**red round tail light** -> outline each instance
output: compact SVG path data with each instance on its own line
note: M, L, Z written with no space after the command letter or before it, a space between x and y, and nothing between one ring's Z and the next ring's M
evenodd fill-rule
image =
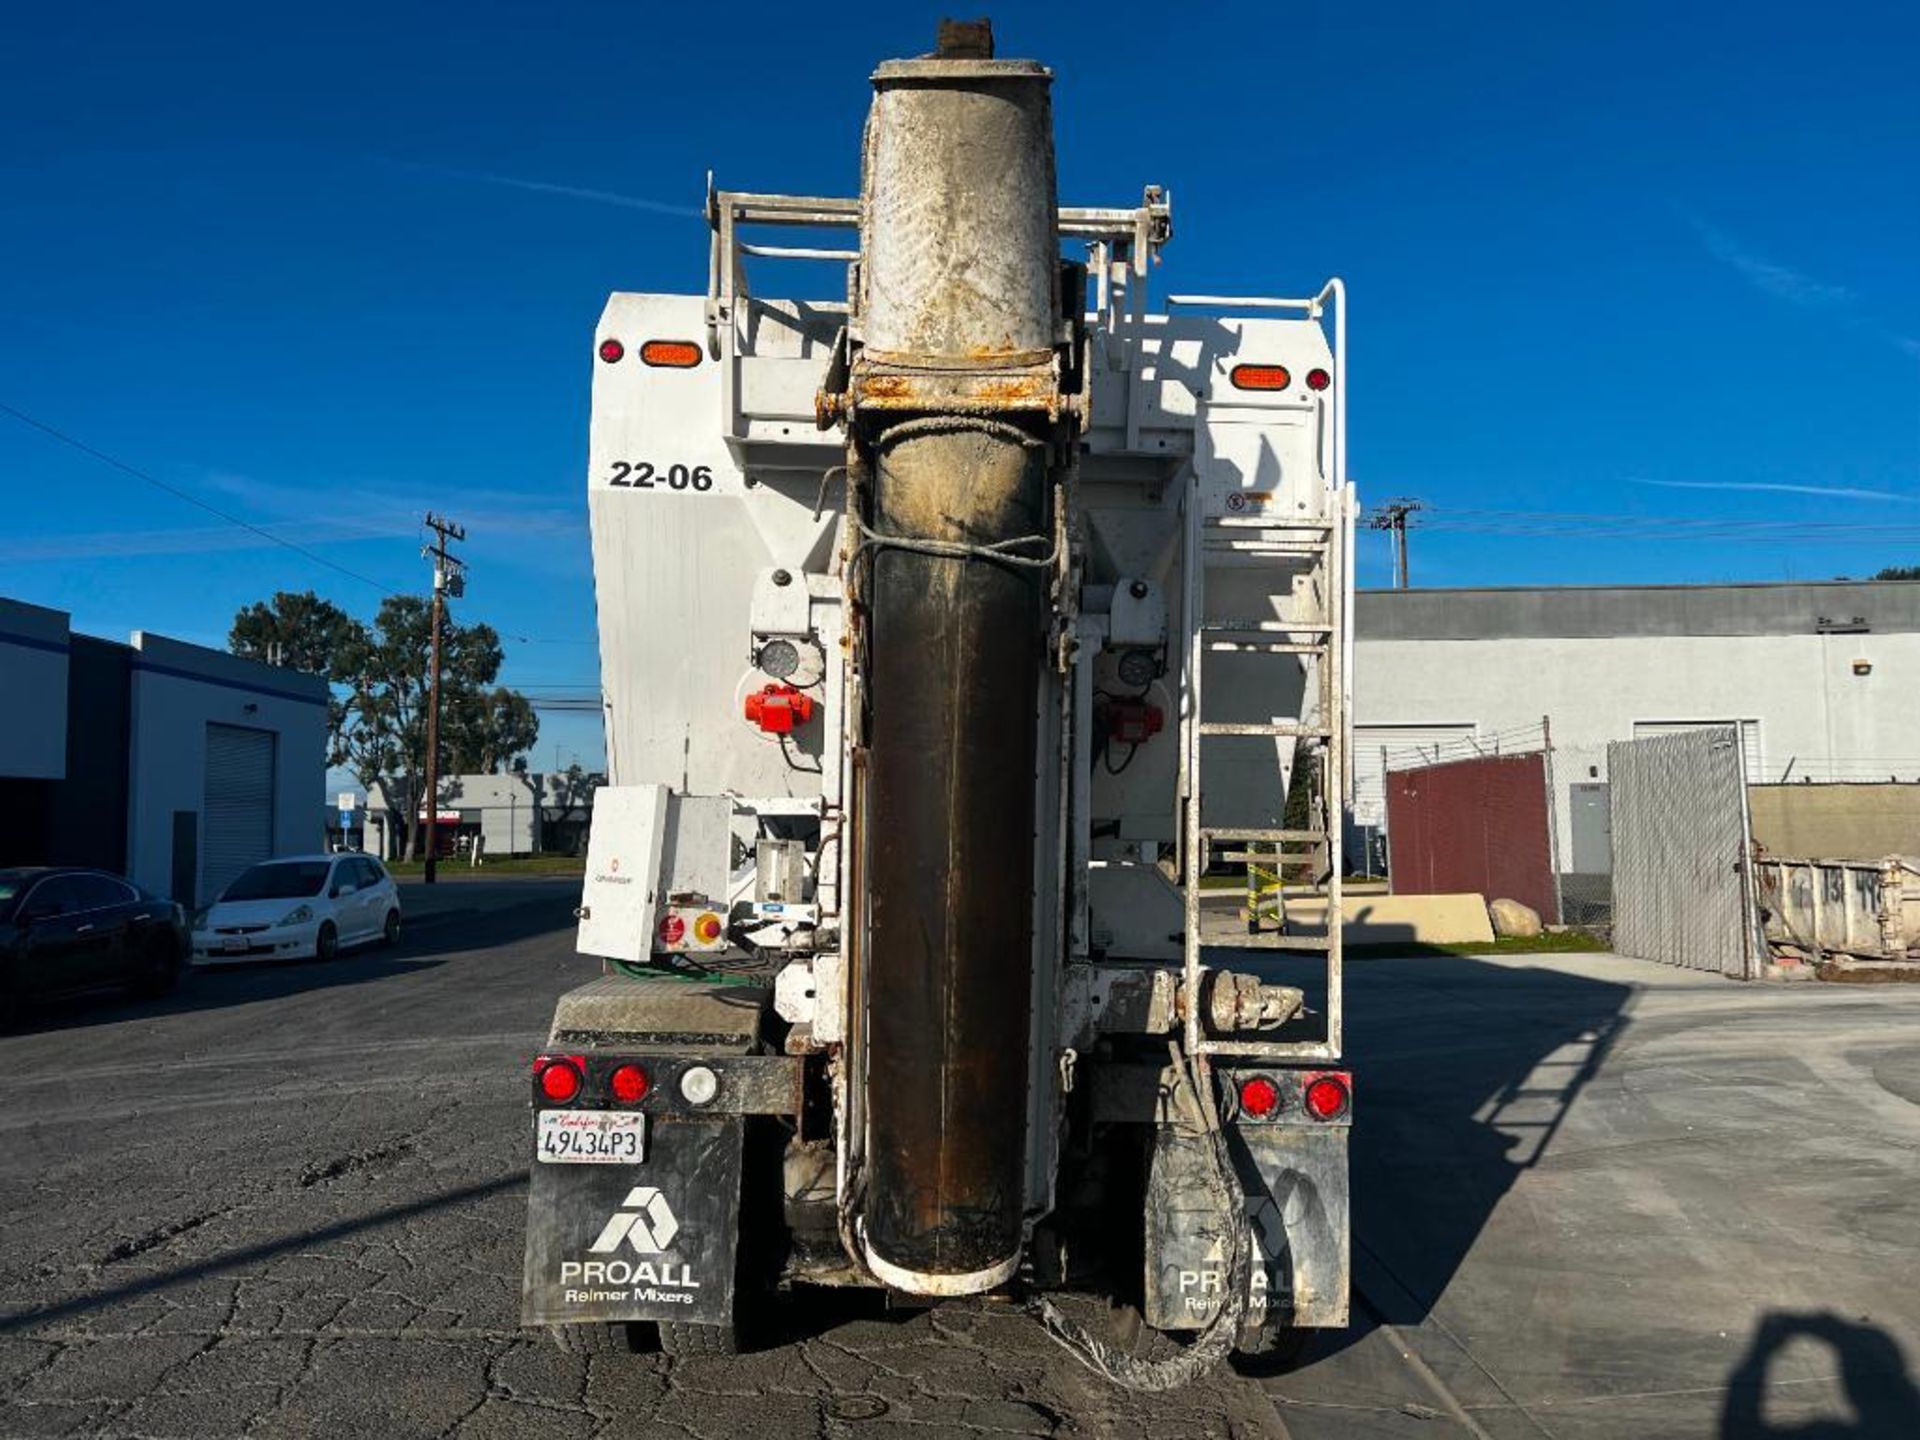
M1338 1118L1346 1112L1350 1104L1350 1092L1345 1082L1337 1076L1323 1075L1310 1082L1304 1093L1305 1107L1314 1118L1324 1121Z
M1280 1097L1279 1092L1274 1082L1264 1077L1255 1077L1242 1082L1239 1091L1240 1104L1243 1112L1257 1119L1266 1117L1274 1112L1278 1106Z
M644 1098L650 1088L649 1079L641 1067L631 1064L624 1064L615 1069L610 1078L610 1087L615 1100L623 1104L634 1104Z
M548 1100L558 1104L568 1103L577 1097L581 1089L583 1077L579 1069L568 1060L552 1060L544 1063L538 1074L538 1082L542 1093Z
M608 338L600 343L598 350L599 357L603 362L610 363L618 362L624 357L625 351L623 344L618 339Z
M676 946L683 943L686 935L686 924L683 918L676 914L670 913L661 919L658 929L658 934L662 943L669 946Z
M1324 391L1330 386L1331 378L1328 371L1317 367L1307 372L1306 381L1309 388L1314 391Z

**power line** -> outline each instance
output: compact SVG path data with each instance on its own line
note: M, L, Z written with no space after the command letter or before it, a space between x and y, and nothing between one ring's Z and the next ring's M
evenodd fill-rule
M395 589L326 558L300 545L272 533L90 445L1 400L0 409L25 424L74 449L279 546L299 554L316 563L388 595L397 593Z

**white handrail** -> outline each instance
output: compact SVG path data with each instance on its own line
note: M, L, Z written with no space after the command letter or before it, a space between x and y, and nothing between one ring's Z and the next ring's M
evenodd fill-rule
M1292 299L1269 297L1260 297L1197 295L1169 295L1165 302L1170 307L1198 307L1244 309L1289 310L1312 314L1317 312L1322 299Z

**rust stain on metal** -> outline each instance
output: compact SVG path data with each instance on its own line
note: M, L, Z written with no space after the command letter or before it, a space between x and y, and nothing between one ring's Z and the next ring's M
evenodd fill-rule
M903 375L869 375L860 383L860 397L867 402L912 399L916 392L914 382L910 377Z
M1045 402L1053 396L1057 388L1051 375L1026 375L1012 378L989 377L975 382L972 387L972 398L981 401L992 401L1004 403L1031 402Z

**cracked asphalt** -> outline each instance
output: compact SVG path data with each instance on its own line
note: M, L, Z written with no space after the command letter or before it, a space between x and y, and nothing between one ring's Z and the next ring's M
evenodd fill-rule
M1353 1150L1355 1327L1317 1339L1289 1373L1220 1372L1167 1396L1130 1396L1089 1375L1021 1316L990 1304L890 1315L856 1298L793 1320L783 1340L746 1358L690 1361L565 1348L516 1326L526 1172L524 1069L560 992L596 973L572 948L569 882L462 880L406 890L406 941L336 961L199 972L166 1002L80 1001L39 1012L0 1046L0 1437L670 1437L674 1440L973 1440L997 1436L1337 1440L1604 1440L1611 1436L1853 1440L1919 1437L1920 986L1750 986L1602 955L1356 961L1349 970L1349 1047L1357 1082Z
M560 992L593 976L597 965L572 953L573 887L563 881L460 882L405 889L409 932L398 950L359 951L328 966L285 964L194 972L168 1001L139 1004L108 996L47 1008L0 1044L0 1435L153 1437L694 1437L1096 1436L1249 1437L1283 1433L1257 1384L1228 1373L1176 1396L1136 1399L1085 1373L1023 1317L988 1307L894 1316L855 1304L819 1317L832 1327L742 1359L671 1362L659 1354L572 1353L516 1325L525 1189L525 1068Z

